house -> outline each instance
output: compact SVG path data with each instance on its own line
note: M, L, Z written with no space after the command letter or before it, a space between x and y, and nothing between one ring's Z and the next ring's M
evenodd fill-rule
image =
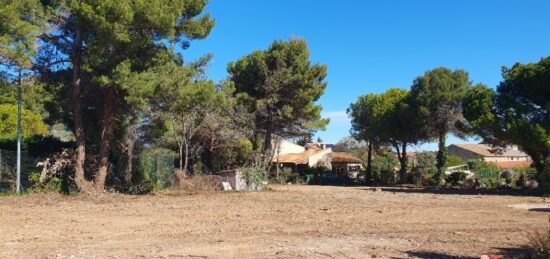
M334 152L332 147L334 146L320 143L309 143L304 146L297 145L286 140L281 140L272 162L277 164L281 167L291 168L293 171L301 173L310 168L323 167L337 173L347 174L353 172L358 172L361 165L361 160L348 153L342 152Z
M509 146L502 150L498 150L489 145L483 144L453 144L448 147L448 153L451 155L455 155L461 157L465 161L472 159L479 159L489 163L493 163L502 168L510 168L524 166L528 166L532 163L530 157L525 153L521 151L515 146Z

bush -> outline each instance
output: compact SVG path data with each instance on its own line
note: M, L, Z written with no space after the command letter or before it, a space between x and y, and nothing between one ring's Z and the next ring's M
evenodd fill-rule
M477 159L471 159L467 161L468 168L472 171L476 171L477 169L485 166L485 162L481 160Z
M531 258L550 258L550 228L545 229L547 230L532 232L528 237L529 242L527 246L531 254Z
M246 167L241 169L242 172L246 182L249 188L256 189L260 186L262 186L267 179L265 177L265 173L263 168L259 167Z
M475 175L477 180L481 184L486 188L495 188L501 185L503 185L504 181L503 180L500 176L500 168L497 166L493 164L489 164L485 163L482 162L482 166L478 166L474 170Z
M132 178L132 182L136 185L139 185L143 182L149 181L158 188L166 188L173 184L174 178L174 161L177 156L177 154L171 150L160 148L154 148L150 149L146 149L139 157L139 160L137 174Z
M395 173L395 168L399 166L399 162L397 158L393 154L389 153L384 153L383 155L375 157L373 160L372 169L372 176L375 182L377 182L383 185L389 185L395 183L396 176Z
M68 181L57 177L53 177L47 178L41 183L40 180L41 173L37 172L32 172L28 179L31 184L31 188L27 191L30 193L51 192L69 194L69 185Z
M447 176L446 179L447 184L451 185L452 186L460 186L464 185L468 174L462 171L456 171Z
M413 183L424 186L433 184L432 180L434 175L437 171L436 164L436 158L434 152L418 152L416 155L416 166L414 166L412 170L413 178Z
M290 168L283 168L283 169L279 171L278 177L275 175L276 176L274 180L274 182L281 184L285 184L289 182L295 183L297 180L299 175L296 173Z
M464 162L461 157L454 155L449 155L446 161L446 167L448 167L462 165L464 164Z

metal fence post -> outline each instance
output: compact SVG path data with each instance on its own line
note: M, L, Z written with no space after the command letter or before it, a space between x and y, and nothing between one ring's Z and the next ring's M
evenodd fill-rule
M0 148L0 183L2 180L2 174L3 176L2 168L3 170L2 163L2 151Z

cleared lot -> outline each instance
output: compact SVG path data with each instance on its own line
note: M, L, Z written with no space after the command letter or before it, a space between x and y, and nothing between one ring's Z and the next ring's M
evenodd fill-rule
M0 256L9 258L50 257L103 258L107 257L210 258L353 258L386 257L478 257L482 254L507 254L515 252L527 242L526 234L533 230L548 227L550 201L546 198L487 195L442 195L427 193L403 192L399 189L377 192L361 187L273 186L273 191L253 193L215 193L132 196L107 194L100 197L40 195L0 198Z

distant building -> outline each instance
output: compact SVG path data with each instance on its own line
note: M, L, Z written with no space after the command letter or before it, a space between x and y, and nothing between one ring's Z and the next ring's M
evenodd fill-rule
M361 160L346 152L333 152L333 145L318 143L309 143L305 145L305 147L292 143L286 140L281 140L278 151L274 157L272 162L277 164L281 167L291 168L294 172L303 172L308 168L313 168L319 166L321 166L333 171L335 173L339 173L346 174L359 171L361 164Z
M453 144L448 147L448 153L451 155L455 155L461 157L465 161L472 159L479 159L486 162L495 164L503 168L510 168L522 166L527 166L531 164L531 159L527 154L521 151L515 146L510 146L501 150L496 149L489 145L483 144Z

